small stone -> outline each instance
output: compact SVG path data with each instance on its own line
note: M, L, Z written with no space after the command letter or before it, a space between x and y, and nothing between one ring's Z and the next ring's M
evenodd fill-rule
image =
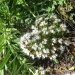
M74 56L75 56L75 42L72 42L72 44L70 46L71 51Z

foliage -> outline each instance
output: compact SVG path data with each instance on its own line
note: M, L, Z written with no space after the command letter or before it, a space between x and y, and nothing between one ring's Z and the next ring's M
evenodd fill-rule
M5 71L10 75L33 75L36 67L34 67L32 66L35 61L33 59L29 59L31 58L26 56L22 53L22 51L19 46L19 40L21 39L19 39L21 35L27 31L28 31L28 30L33 23L34 25L34 19L35 21L37 17L43 15L47 15L49 16L53 14L54 12L55 14L55 10L58 5L63 5L64 2L65 4L65 0L43 0L45 1L39 0L0 0L0 74L3 75L4 70Z

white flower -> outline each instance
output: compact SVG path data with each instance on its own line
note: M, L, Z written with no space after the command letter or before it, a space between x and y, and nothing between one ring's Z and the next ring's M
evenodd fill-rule
M20 48L23 49L24 49L25 45L29 44L28 43L25 39L25 37L23 35L20 39Z
M54 22L55 23L61 22L61 20L56 18Z
M44 54L45 58L49 56L46 54Z
M52 29L51 28L50 33L54 33L53 34L56 32Z
M57 55L58 54L55 54L50 57L51 60L56 59Z
M42 44L47 44L47 39L43 39Z
M56 52L53 50L50 51L54 54Z
M32 42L40 39L40 36L38 35L34 35L36 36L32 37Z
M57 19L57 16L52 14L50 17L51 18Z
M44 59L44 58L48 57L48 54L44 53L46 54L42 54L42 58Z
M66 31L66 25L64 24L60 24L61 29L64 31Z
M28 31L25 35L24 33L24 37L27 39L29 39L31 35L30 31L29 33Z
M25 35L24 33L24 37L23 35L20 39L20 44L21 46L26 45L30 42L29 40L30 36L27 34ZM27 39L27 37L28 37L28 38Z
M35 58L33 54L30 54L30 56L33 60Z
M24 50L25 48L26 47L22 44L20 44L20 48Z
M40 24L40 26L44 26L45 25L45 21L42 21Z
M36 50L36 55L39 59L40 57L39 56L39 52L37 51Z
M34 74L34 75L38 75L38 70L36 70Z
M42 51L36 51L36 53L35 53L37 58L41 58L42 54Z
M49 49L46 49L46 53L49 53Z
M37 20L41 21L43 18L44 17L41 17Z
M39 69L40 70L44 70L44 68L40 66Z
M53 30L54 26L50 26L49 29L52 30Z
M68 40L65 40L64 43L64 44L68 46L72 43Z
M43 49L43 53L46 53L46 51L47 50Z
M42 68L44 67L40 67L35 71L34 75L40 75L38 74L42 75L46 75L45 74L46 71Z
M51 58L50 56L50 60L53 60L52 56Z
M43 60L45 57L45 55L43 53L42 56Z
M41 42L39 45L40 48L43 48L43 44Z
M56 38L52 38L52 42L55 43L56 43L57 38L56 40Z
M31 34L34 35L39 33L38 29L37 28L33 30Z
M52 47L54 45L53 41L52 43Z
M58 28L56 28L56 32L57 30L58 34L61 30Z
M53 50L56 51L57 50L56 47L53 47Z
M38 46L36 43L32 45L32 49L37 50Z
M47 30L46 26L45 28L42 28L43 35L44 34L45 34Z
M33 25L32 24L31 29L35 29L37 28Z
M46 31L45 34L48 34L50 32Z
M43 49L43 53L47 54L46 53L48 54L49 53L49 49Z
M30 53L30 51L26 48L22 50L24 51L23 52L27 55L31 54Z
M43 18L44 17L39 17L41 18L36 19L35 24L36 26L40 23Z
M39 37L41 36L37 35L35 37L37 40L41 38Z
M52 32L54 35L55 31L54 30L54 26L50 26L49 28L51 34Z
M41 73L41 75L45 75L45 70L42 70Z
M61 19L57 19L57 22L61 22Z
M20 39L20 41L24 41L25 39L25 37L23 35Z
M43 31L47 31L47 28L46 27L41 30Z
M63 52L65 49L66 48L62 45L60 45L59 49Z
M23 41L25 40L20 40L20 48L23 49L24 49L24 46Z
M49 17L46 17L45 20L49 20Z
M42 47L38 46L38 50L41 50L41 48Z
M24 42L23 41L25 40L25 37L23 35L20 39L20 44Z
M58 41L58 43L62 44L63 39L59 38Z
M42 54L42 51L39 51L39 56L43 55Z
M51 57L54 59L56 59L57 55L58 54L56 54Z

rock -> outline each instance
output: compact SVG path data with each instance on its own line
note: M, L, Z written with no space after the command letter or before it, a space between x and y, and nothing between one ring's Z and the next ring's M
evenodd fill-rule
M72 44L70 46L71 51L74 56L75 56L75 42L72 42Z

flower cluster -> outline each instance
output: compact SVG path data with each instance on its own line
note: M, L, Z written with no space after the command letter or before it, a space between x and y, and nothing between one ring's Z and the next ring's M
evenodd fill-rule
M36 20L34 25L31 25L30 30L27 32L22 36L21 35L20 42L20 46L24 53L28 56L32 57L33 59L37 57L38 58L45 58L47 57L53 60L54 58L55 60L58 55L57 53L56 55L56 51L59 51L61 53L64 51L65 47L65 45L69 45L71 43L67 40L65 40L67 41L63 40L63 36L64 34L67 30L66 25L63 23L62 23L60 19L58 19L56 15L51 15L50 17L44 16L41 17L37 19Z

